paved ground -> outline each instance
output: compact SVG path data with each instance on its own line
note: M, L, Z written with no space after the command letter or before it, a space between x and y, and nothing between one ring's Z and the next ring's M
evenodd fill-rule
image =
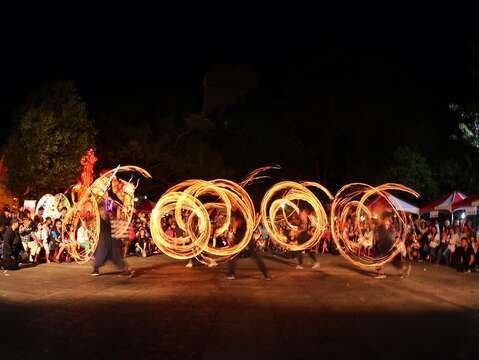
M116 274L111 266L103 269L105 274L97 278L88 277L90 269L87 265L65 264L42 265L0 275L0 359L56 358L83 359L226 359L314 359L359 358L380 359L470 359L479 359L479 273L459 274L449 268L418 264L408 279L400 280L398 269L391 266L386 270L390 276L384 280L373 279L369 274L354 268L338 255L321 257L321 271L296 270L287 259L267 259L274 281L268 282L262 280L251 259L240 260L237 281L225 280L225 267L186 269L183 263L157 255L147 259L129 258L129 263L138 269L139 276L132 279Z

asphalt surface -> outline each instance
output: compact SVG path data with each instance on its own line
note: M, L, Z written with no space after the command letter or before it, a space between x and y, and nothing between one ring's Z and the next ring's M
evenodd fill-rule
M310 269L296 270L294 260L273 257L265 260L274 280L265 282L251 259L241 259L238 264L237 279L233 281L226 280L226 265L211 269L200 266L188 269L183 262L160 256L145 258L128 258L129 263L138 270L135 278L119 275L113 267L105 266L100 277L90 277L90 265L66 264L43 264L13 272L0 272L0 359L273 359L343 359L347 358L392 359L479 359L479 273L463 274L446 267L419 263L415 266L409 278L400 279L400 270L391 265L385 270L389 277L381 280L374 278L371 273L356 269L339 256L321 256L321 268L317 271Z

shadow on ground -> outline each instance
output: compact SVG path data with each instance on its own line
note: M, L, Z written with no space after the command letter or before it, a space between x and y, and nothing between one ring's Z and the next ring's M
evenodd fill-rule
M315 308L294 307L286 305L274 308L252 304L243 304L239 301L223 301L203 303L201 299L180 299L174 302L140 301L117 303L110 301L101 301L72 306L67 304L23 305L9 305L10 317L2 311L3 334L2 339L2 359L50 358L95 359L129 358L146 359L217 359L273 358L282 359L322 358L327 359L357 357L375 359L431 358L440 359L473 359L479 352L477 322L477 315L466 311L462 312L380 313L365 313L357 311L319 311Z

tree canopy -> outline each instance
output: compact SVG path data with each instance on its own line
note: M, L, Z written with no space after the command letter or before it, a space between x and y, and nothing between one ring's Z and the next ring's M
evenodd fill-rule
M29 191L34 195L39 196L46 192L52 192L63 191L73 184L79 173L81 156L90 148L94 146L96 131L93 121L89 118L86 104L79 95L74 83L66 81L61 81L51 84L47 84L31 94L26 101L18 110L16 116L16 128L7 146L8 185L10 189L17 193L22 194Z

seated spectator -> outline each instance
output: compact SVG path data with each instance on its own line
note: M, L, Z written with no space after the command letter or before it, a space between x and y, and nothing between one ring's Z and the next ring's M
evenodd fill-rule
M84 220L82 218L81 220L81 224L77 231L76 238L77 247L80 248L84 248L86 253L90 252L89 251L90 244L89 239L88 229Z
M473 240L472 244L473 256L474 258L472 268L471 270L476 272L479 271L479 243L478 236L476 236Z
M449 249L449 245L451 236L450 233L450 229L444 228L443 232L442 233L440 244L437 250L437 254L436 263L439 264L443 261L447 265L449 261L450 250Z
M463 237L461 240L461 247L458 251L458 270L462 272L466 272L470 273L471 271L472 266L474 263L474 255L472 247L468 242L467 238Z
M421 247L418 237L416 233L412 233L411 254L413 258L414 259L419 259L420 255Z
M67 254L64 261L69 262L70 260L70 256L71 248L76 245L74 244L76 243L75 236L75 231L67 227L67 228L61 239L62 240L60 244L59 250L55 259L58 262L61 258L65 249L67 252Z
M138 256L147 257L149 253L149 245L150 239L148 234L144 228L140 228L140 229L136 235L135 248L135 254Z
M53 228L51 232L51 236L50 249L53 253L53 257L55 261L58 261L58 254L62 241L62 222L60 219L56 219Z
M43 248L44 236L43 228L43 224L41 223L37 223L35 229L36 230L32 233L32 237L33 239L35 244L31 244L30 252L31 256L34 256L34 263L38 263L40 253Z
M32 220L27 216L23 216L19 229L19 233L24 251L25 259L28 258L30 262L33 262L32 253L32 247L35 247L36 252L36 246L32 246L36 243L32 237L32 235L35 229Z

